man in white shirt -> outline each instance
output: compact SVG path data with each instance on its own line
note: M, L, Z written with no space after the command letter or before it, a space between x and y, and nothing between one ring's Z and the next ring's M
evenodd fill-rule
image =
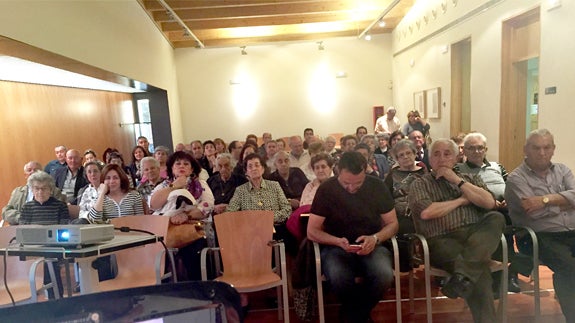
M375 131L374 129L375 134L382 133L389 133L389 134L393 132L401 129L401 124L399 120L396 116L396 110L393 106L387 107L387 112L385 116L380 117L376 120Z
M311 160L311 158L308 151L304 150L303 145L303 141L301 137L297 135L290 137L289 141L289 145L291 150L289 155L291 167L297 167L301 169L305 173Z

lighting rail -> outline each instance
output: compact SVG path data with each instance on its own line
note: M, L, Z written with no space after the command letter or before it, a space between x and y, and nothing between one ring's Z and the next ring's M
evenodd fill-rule
M385 17L396 5L400 3L400 0L394 0L393 2L389 4L387 8L375 19L370 23L370 25L363 30L358 37L360 39L364 37L371 29L375 25Z
M183 21L169 5L163 0L157 0L171 15L178 23L182 27L183 27L184 31L196 41L200 48L205 48L205 46L202 41L200 41L198 37L193 33Z

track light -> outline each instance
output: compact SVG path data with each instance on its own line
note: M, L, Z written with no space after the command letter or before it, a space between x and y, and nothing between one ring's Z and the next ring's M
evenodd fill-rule
M189 29L184 28L183 31L183 36L186 37L190 37L191 35L189 31L187 30Z
M366 34L364 39L368 41L372 40L371 39L371 35L370 34Z
M322 51L322 50L326 49L325 48L323 44L323 41L319 41L318 43L317 41L318 46L318 50Z
M240 47L241 49L241 55L246 55L248 54L246 50L246 46L242 46Z
M382 21L381 19L378 25L380 25L378 26L382 28L386 26L386 22L382 19Z

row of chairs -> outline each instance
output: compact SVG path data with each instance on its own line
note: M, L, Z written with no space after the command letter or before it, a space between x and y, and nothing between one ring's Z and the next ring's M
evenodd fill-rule
M241 293L245 293L272 288L276 288L278 297L278 318L289 322L289 309L285 249L282 243L272 243L273 211L240 211L226 213L215 216L214 220L219 238L220 248L207 248L202 251L202 280L208 280L208 254L213 254L217 280L229 283ZM121 251L117 254L119 273L115 279L100 283L100 290L109 290L158 284L162 281L164 249L160 244L152 244L147 246ZM17 300L25 299L26 293L31 301L36 301L38 292L51 286L43 286L38 283L42 273L38 273L37 267L43 260L20 261L15 257L5 257L8 262L10 288L17 293ZM162 236L166 236L169 218L159 216L147 216L145 219L139 216L115 218L112 222L118 227L124 226L149 231ZM414 235L414 238L419 239L423 250L423 264L425 272L426 305L427 321L432 322L430 275L447 277L448 273L432 267L429 262L429 252L426 241L422 236ZM503 270L503 275L501 289L502 293L498 311L501 319L504 323L506 319L505 313L507 282L507 259L504 236L502 239L504 256L501 263L494 263L492 270ZM402 322L398 243L393 237L391 241L394 255L395 295L397 322ZM533 230L526 229L531 236L534 246L534 266L533 277L534 281L535 321L540 321L540 309L538 267L537 240ZM325 322L321 266L318 243L314 243L319 317L321 323ZM0 233L0 245L7 246L10 239L15 236L15 227L2 227ZM409 273L410 284L409 289L410 311L414 312L413 271ZM22 281L26 282L27 292L16 292L21 289L16 287ZM11 275L24 272L29 273L25 280ZM225 272L219 267L219 256ZM15 270L18 266L25 266L24 270ZM274 267L270 266L274 254ZM142 270L145 268L154 268L154 270ZM2 290L2 297L7 293ZM0 298L5 305L7 301Z

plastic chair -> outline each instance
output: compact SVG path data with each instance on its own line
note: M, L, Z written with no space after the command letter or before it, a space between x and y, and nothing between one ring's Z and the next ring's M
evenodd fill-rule
M38 302L38 293L52 288L56 299L60 298L59 289L57 284L53 263L54 261L50 259L34 259L20 260L19 257L3 255L6 265L7 271L4 270L4 262L0 267L0 278L5 276L8 283L8 287L13 296L15 302L19 303ZM10 240L16 236L16 226L8 226L4 227L0 227L0 246L4 248L9 248ZM7 292L6 287L2 281L0 288L0 305L11 304L11 300ZM51 280L51 283L43 285L43 276L42 263L46 263Z
M324 277L321 268L321 263L320 248L318 242L313 242L314 247L316 271L317 292L318 298L319 323L325 323L324 303L323 294L323 285ZM392 237L391 240L394 258L395 295L396 309L396 319L398 323L402 323L401 300L400 271L399 266L399 251L397 241L395 237Z
M410 236L420 241L422 248L424 260L423 267L424 265L425 288L426 308L427 322L432 323L432 316L431 276L447 277L451 276L451 274L441 269L433 267L430 264L429 248L426 240L421 234L410 234ZM502 260L501 262L493 260L490 265L491 272L502 271L503 273L501 280L500 298L497 315L500 317L499 321L505 323L507 318L506 312L507 304L508 274L508 265L507 242L503 233L501 237L502 251ZM413 268L409 273L409 291L410 313L414 313L414 270L417 268Z
M99 283L100 290L104 291L161 284L162 279L170 277L175 281L176 277L172 276L175 271L172 253L168 253L173 272L163 275L165 250L161 243L154 243L143 246L119 251L115 253L118 265L118 274L116 278L109 280L103 281ZM158 236L166 237L169 223L169 217L152 215L137 215L135 216L127 216L111 219L111 223L114 224L115 228L126 227L133 229L143 230L151 232ZM117 234L146 234L139 232L132 232L123 233L119 231Z
M202 280L207 280L207 254L211 251L220 255L223 265L223 272L215 280L225 282L231 285L240 293L248 293L277 287L278 301L278 318L289 322L289 306L285 248L282 242L272 242L273 230L273 211L262 211L250 210L246 211L228 212L213 216L219 242L219 248L204 248L201 253L202 275ZM272 268L272 246L274 252L276 269ZM219 269L216 275L220 274Z

